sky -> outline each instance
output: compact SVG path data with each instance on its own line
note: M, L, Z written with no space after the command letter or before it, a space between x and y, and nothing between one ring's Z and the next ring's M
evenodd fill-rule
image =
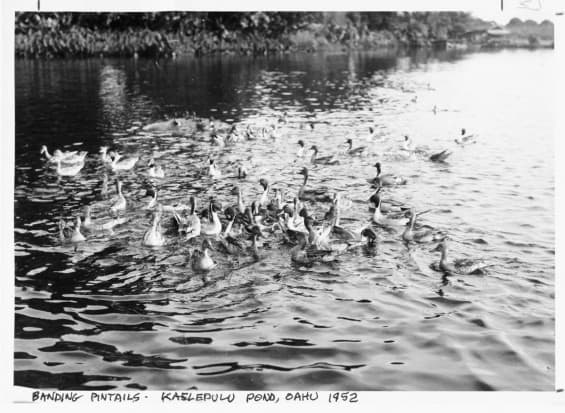
M533 20L539 23L540 22L547 19L555 22L557 18L563 19L565 16L559 17L555 15L556 11L565 11L565 3L562 5L554 0L491 0L487 2L479 1L469 9L473 15L487 21L495 21L501 24L505 24L514 17L524 20ZM501 12L501 5L503 9Z

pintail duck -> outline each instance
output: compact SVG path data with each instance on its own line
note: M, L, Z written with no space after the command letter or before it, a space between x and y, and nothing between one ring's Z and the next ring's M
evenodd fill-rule
M100 220L93 220L91 216L91 207L86 205L84 214L85 216L84 221L82 224L84 228L90 231L112 231L115 226L121 225L126 222L126 218L124 217L113 218L108 221L104 222Z
M160 224L162 213L160 209L158 211L154 212L151 226L149 230L144 234L143 244L147 246L153 247L157 247L161 246L165 244L165 239L161 231L161 226Z
M461 135L459 138L455 138L454 141L459 145L463 146L467 144L471 144L476 143L476 141L473 134L467 135L466 132L465 128L461 128Z
M211 236L216 236L220 234L222 229L222 225L220 220L214 203L210 202L209 206L209 210L211 217L211 221L201 224L201 229L200 231L202 235Z
M433 162L444 163L448 157L452 154L452 152L446 149L438 153L433 154L428 158Z
M336 165L340 163L339 159L337 159L336 155L334 155L323 157L318 157L318 153L319 151L317 146L316 145L312 145L310 149L314 152L313 153L311 157L311 163L314 164L332 165Z
M212 159L209 160L208 171L208 175L216 179L221 178L222 175L221 172L216 165L214 160Z
M109 154L113 155L113 159L110 165L112 170L116 171L117 170L129 170L133 169L136 163L138 162L139 158L138 156L126 158L114 151Z
M346 143L348 146L347 154L355 156L356 155L362 155L367 153L367 148L366 146L362 146L354 148L353 147L353 141L350 137L349 139L347 139Z
M452 262L449 262L447 258L448 251L447 240L443 239L431 252L440 251L441 253L441 257L439 263L436 265L432 265L432 268L448 274L449 275L453 275L484 274L486 268L490 266L484 260L468 259L459 259Z
M164 170L163 170L161 166L156 164L153 158L151 158L148 164L149 168L147 174L148 172L148 176L156 178L164 178L165 176Z
M122 192L122 182L118 180L116 181L117 195L118 195L117 199L112 205L110 209L112 213L116 214L120 211L122 211L126 209L127 202ZM156 199L156 194L155 197Z
M80 230L81 225L81 221L80 216L77 216L75 222L74 228L72 230L66 226L63 220L59 220L59 238L62 243L72 243L74 244L85 241L86 239Z
M305 144L303 140L299 140L297 143L297 144L299 147L296 153L296 156L300 158L302 158L304 155L305 148Z
M55 150L53 155L49 154L47 147L44 144L41 149L40 154L44 154L47 160L54 163L61 161L61 163L69 165L72 164L83 163L88 153L89 152L83 151L79 153L76 151L66 151L64 152L58 149Z
M403 240L408 243L412 242L419 243L427 243L441 240L445 238L445 234L435 231L431 228L426 227L416 230L414 228L416 217L415 209L411 209L409 214L410 216L409 222L407 223L406 228L402 235Z
M209 271L209 270L213 269L216 265L210 256L211 245L209 239L203 239L201 250L195 250L192 255L192 261L191 265L193 270L197 272Z
M186 240L188 240L197 237L201 234L201 222L196 209L196 198L191 196L190 201L190 214L185 220L181 220L179 216L175 214L175 218L177 221L179 229L184 228L184 232L186 233Z
M290 250L291 260L297 264L310 265L319 262L332 262L336 260L336 256L335 251L319 249L312 245L309 246L307 242L307 236L301 236L298 244Z
M270 189L270 185L268 181L266 179L262 178L259 181L259 183L263 189L263 191L260 197L259 202L259 206L262 207L266 207L269 201L268 197Z
M112 158L108 153L108 147L106 146L102 146L99 151L99 152L101 155L101 159L104 165L110 166L112 163Z
M57 163L57 167L56 171L58 175L63 176L73 176L77 174L81 171L84 166L84 163L72 164L68 166L62 167L61 165L62 161L59 159L55 162Z
M379 161L374 165L377 170L377 176L373 179L373 183L377 186L387 186L404 185L407 183L407 179L402 177L393 175L391 174L387 174L381 175L381 165Z
M298 192L298 199L304 201L333 202L333 197L331 197L326 189L305 189L308 181L309 175L308 169L304 167L299 173L304 176L304 181Z

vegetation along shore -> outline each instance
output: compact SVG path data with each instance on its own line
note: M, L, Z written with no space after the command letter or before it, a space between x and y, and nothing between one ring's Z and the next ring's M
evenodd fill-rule
M450 49L521 47L533 48L554 46L554 24L547 20L539 23L514 19L504 26L484 21L464 12L231 12L92 13L54 13L18 12L15 17L15 55L22 58L54 58L111 56L134 57L172 57L182 55L206 55L220 53L250 55L257 55L303 51L310 52L319 51L368 50L379 48L429 48Z

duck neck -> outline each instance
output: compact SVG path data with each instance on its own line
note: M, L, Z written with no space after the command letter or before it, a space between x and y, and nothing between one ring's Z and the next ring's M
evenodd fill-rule
M52 155L50 155L47 149L47 147L43 147L43 152L48 160L50 160L52 157Z
M77 235L82 235L80 231L81 221L80 217L77 217L76 223L74 229L74 234Z
M244 203L241 189L239 189L238 192L237 203L238 201L238 209L240 213L244 213L245 211L245 207Z
M235 217L233 217L228 223L224 231L223 236L224 237L228 236L231 231L233 224L235 220Z
M380 207L381 205L381 203L380 198L379 200L375 205L375 209L373 217L373 219L375 222L379 220L380 219L382 215Z
M89 207L88 207L86 208L85 209L85 215L84 224L85 226L89 226L91 223L91 211Z

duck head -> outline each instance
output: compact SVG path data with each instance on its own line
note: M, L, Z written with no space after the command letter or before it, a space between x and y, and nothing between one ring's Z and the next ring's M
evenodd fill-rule
M259 226L255 225L249 227L248 230L250 234L249 239L251 240L256 237L263 237L263 233L261 231Z
M315 151L313 152L317 155L319 151L317 145L312 145L310 148L310 150Z
M377 174L380 175L381 171L381 166L380 162L375 162L377 163L373 166L376 167L377 171Z
M372 228L368 227L367 227L361 232L361 236L367 238L368 242L368 245L374 245L375 242L377 238L377 234L376 233Z
M308 176L308 169L305 167L301 169L301 170L297 173L306 177Z
M302 148L304 148L305 144L303 140L300 140L296 143Z
M259 183L263 188L264 191L266 191L269 185L268 181L264 178L261 178L259 181Z
M236 214L234 209L233 207L229 207L225 209L224 213L227 219L230 221L235 218Z

